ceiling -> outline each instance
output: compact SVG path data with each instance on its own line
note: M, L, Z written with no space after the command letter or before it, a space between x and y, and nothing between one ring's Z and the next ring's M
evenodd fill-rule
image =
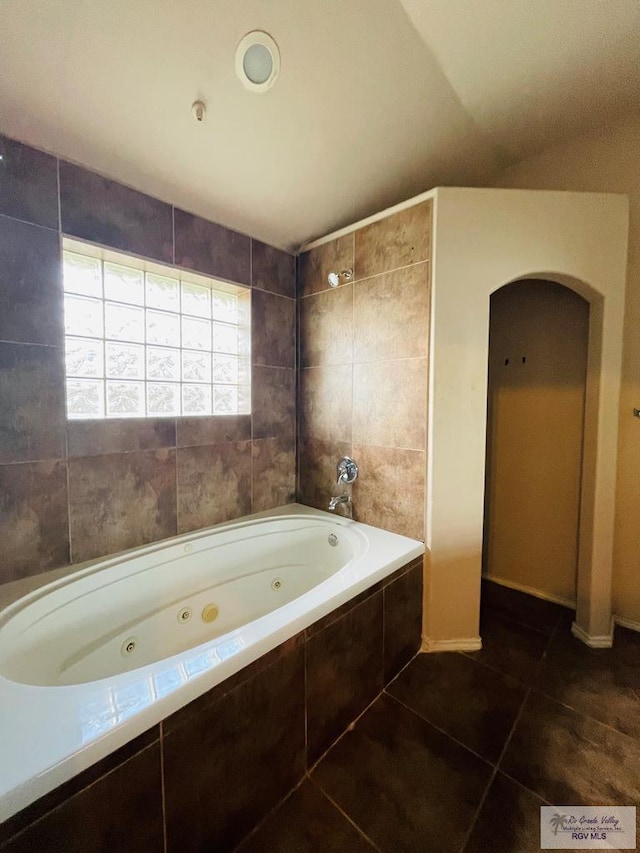
M611 122L640 108L640 2L633 0L282 0L2 0L0 11L0 132L48 150L199 214L288 249L434 186L486 184L500 168L575 134ZM235 47L243 35L254 28L267 30L279 44L282 65L276 85L263 96L245 90L234 73ZM198 125L191 115L191 103L199 97L207 103L207 122Z

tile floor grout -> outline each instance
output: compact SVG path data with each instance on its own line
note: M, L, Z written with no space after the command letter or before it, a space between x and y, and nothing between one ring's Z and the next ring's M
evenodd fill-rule
M359 835L365 839L371 846L376 853L382 853L379 848L357 823L350 816L316 780L309 777L309 781L314 785L334 808L355 828Z
M615 705L604 706L601 714L614 722L606 723L592 716L593 703L583 701L581 690L601 669L612 678L617 675L619 662L626 679L627 667L635 667L635 657L603 657L604 663L597 662L599 656L584 655L569 635L567 614L559 612L550 634L518 620L517 616L522 598L506 598L505 606L514 606L516 618L511 618L485 604L484 614L488 617L487 632L493 615L500 624L487 651L488 662L466 653L458 653L472 662L470 668L471 680L451 689L438 705L438 684L451 684L452 673L459 672L452 655L433 655L442 662L430 668L426 665L425 671L438 673L436 680L424 682L419 676L421 664L405 685L413 680L413 684L402 700L392 693L394 685L421 655L415 655L381 691L352 723L306 771L299 783L241 843L238 851L305 781L312 786L339 817L346 831L344 820L375 853L388 853L392 851L450 849L437 817L447 813L463 815L468 826L453 851L475 853L481 849L492 849L488 840L498 809L510 808L519 820L508 822L505 851L534 850L528 837L535 836L539 820L539 805L552 805L548 798L562 791L564 775L558 772L547 752L539 753L538 740L545 726L566 728L563 710L572 713L579 733L584 722L587 733L591 724L603 726L615 736L621 759L622 777L615 771L617 795L634 798L637 786L632 772L635 750L631 747L638 742L638 737L615 728L621 719ZM435 777L444 781L444 789L437 786L429 793L430 775L425 776L426 787L417 787L408 765L400 761L396 750L403 741L405 723L412 730L411 718L442 736L434 753L426 728L424 748L416 743L417 759L429 775L436 766L428 755L452 755L453 767L469 767L471 790L461 799L456 776ZM327 773L321 784L316 778L316 768L383 696L393 704L380 707L373 729L351 743L353 748L336 752L334 762L327 765ZM435 713L436 718L458 735L478 744L486 743L488 747L499 747L499 753L495 761L488 759L426 716L432 707L445 713ZM299 849L308 851L324 849L326 842L321 827L316 826ZM498 695L491 699L493 681L488 672L505 679L506 698L512 697L504 708ZM377 816L365 807L363 812L361 796L369 797L376 789L379 795L377 810L382 809L382 814ZM576 662L576 690L571 681L564 690L564 668L572 662ZM574 793L568 797L573 801L590 797L581 790L589 776L585 776L583 781L570 786ZM361 768L359 756L367 762L381 747L383 759L377 758L368 770ZM550 625L553 613L541 606L538 611L541 624ZM311 829L304 811L298 818L304 834ZM477 685L479 693L476 701L469 701L471 685ZM515 630L516 627L533 631L546 642ZM548 680L542 683L541 678L545 671L538 671L546 661ZM470 707L460 715L455 707L459 702ZM532 708L542 715L542 720L531 719ZM357 787L373 783L375 787L359 792ZM510 773L502 769L508 752ZM443 702L453 703L449 715L443 707ZM507 724L511 713L515 715L508 729L500 720ZM514 742L524 747L524 751L513 750ZM617 695L615 680L611 685L614 699ZM327 782L334 793L330 794L323 787ZM486 711L490 716L485 725L482 716ZM462 773L461 769L449 769L447 773ZM346 807L334 799L336 792ZM336 789L334 784L336 778L343 779ZM452 748L463 749L466 758ZM352 810L358 815L357 821L349 814ZM443 663L450 658L453 669ZM371 830L376 836L376 842L368 835ZM529 681L529 672L532 680L528 683L522 680L523 674ZM635 708L632 691L630 709ZM398 821L398 832L394 831L394 820ZM408 713L409 717L402 717L400 709ZM525 613L532 609L525 603ZM577 773L583 772L579 761ZM604 790L600 781L595 787ZM575 700L576 707L567 703ZM401 729L394 735L396 725ZM542 698L545 704L536 705ZM372 767L377 769L371 778ZM531 764L532 756L538 763ZM511 637L514 651L508 641ZM490 722L492 713L496 722Z
M352 731L359 720L380 698L386 692L386 685L367 706L331 744L311 766L306 767L306 754L305 758L305 770L303 775L296 785L277 803L269 811L251 831L233 848L232 853L240 853L244 844L248 842L269 819L302 785L306 781L312 782L341 814L342 812L359 832L363 836L373 845L375 850L381 853L361 829L352 819L337 806L316 780L312 778L312 774L316 768L332 749L343 739L345 735ZM413 662L420 652L416 652L389 683L390 684ZM306 718L305 720L305 753L306 749Z
M461 654L495 673L512 678L527 689L577 714L586 719L590 719L616 733L635 740L633 736L571 705L548 692L534 680L532 683L528 684L516 676L506 672L484 661L474 657L478 652L463 652ZM548 637L548 641L543 652L534 666L537 671L547 656L553 640L557 637L562 626L562 615L561 613L551 635L543 635ZM530 627L515 619L508 619L499 612L499 616L514 624Z
M388 684L383 686L379 693L375 697L333 742L311 766L307 768L306 775L311 776L311 774L332 749L350 732L354 729L357 723L386 691L388 686L394 682L409 666L418 656L421 652L416 652L406 664L405 664Z
M517 676L500 669L496 666L474 657L472 656L483 653L481 652L463 652L455 652L462 655L477 664L499 675L513 679L526 688L533 686L528 684ZM536 668L543 659L542 655L536 663Z
M512 725L496 763L493 767L493 772L486 787L485 791L478 805L477 809L463 843L460 848L459 853L463 853L468 843L489 793L491 787L500 768L500 765L509 745L516 727L520 719L528 698L531 692L531 687L529 687L524 696L517 714Z
M520 719L527 700L532 692L537 692L532 687L523 684L526 690L504 746L496 762L492 762L421 714L402 700L392 694L388 693L386 687L384 693L397 703L416 716L423 722L427 723L451 741L455 743L491 767L493 771L486 788L467 836L459 853L464 853L464 848L468 842L468 838L471 834L487 795L495 777L499 773L521 788L539 799L545 804L549 804L547 800L538 793L504 771L500 766L516 727ZM487 667L500 674L505 674L491 667ZM575 709L569 709L577 713Z
M259 831L268 821L293 795L302 785L307 779L307 774L305 773L296 785L288 792L286 796L270 809L264 817L252 828L248 834L244 836L238 844L232 848L231 853L241 853L242 849L249 840L256 835Z
M418 718L422 722L427 724L456 744L472 754L492 768L496 766L486 758L481 755L472 748L456 738L436 724L421 714L415 709L408 705L402 700L392 694L385 691L386 695L395 702Z

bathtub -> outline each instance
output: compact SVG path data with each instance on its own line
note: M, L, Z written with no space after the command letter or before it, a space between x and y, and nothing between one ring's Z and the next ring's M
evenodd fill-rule
M168 540L83 566L48 574L0 588L0 696L0 822L150 728L197 697L424 552L422 542L295 504Z

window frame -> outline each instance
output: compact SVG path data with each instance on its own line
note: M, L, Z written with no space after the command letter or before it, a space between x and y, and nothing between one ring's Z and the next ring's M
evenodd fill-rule
M84 256L100 262L100 296L84 297L100 301L101 310L101 336L68 330L67 310L64 305L64 348L65 412L67 421L98 422L121 419L196 418L211 418L251 414L251 287L239 284L90 243L63 235L61 242L61 267L63 298L83 295L65 288L66 253ZM237 319L235 323L215 315L213 297L209 301L209 315L204 317L193 312L183 313L183 284L205 287L211 291L232 295L237 298ZM142 302L120 300L106 295L105 280L105 264L114 264L142 273ZM106 320L108 306L138 308L143 312L141 323L142 340L126 340L107 335ZM97 375L81 374L69 369L68 340L100 341L102 357L98 359ZM142 348L139 377L109 375L106 355L108 343L131 348ZM98 412L69 413L70 383L91 380L102 383L102 399L97 398ZM161 276L178 282L178 311L173 311L148 304L147 275ZM173 345L149 341L149 310L178 318L178 343ZM129 382L142 384L142 400L138 411L125 412L110 410L108 391ZM163 349L176 354L178 379L149 376L149 347L152 352ZM185 380L183 353L208 353L210 362L209 381ZM177 387L177 405L175 411L149 411L149 385ZM184 319L188 321L204 321L209 323L211 336L208 347L184 346ZM184 386L208 387L211 404L208 411L184 410ZM216 324L236 328L237 336L236 353L224 352L213 343ZM214 381L215 355L221 360L230 356L236 357L235 381ZM235 388L235 408L216 407L216 389Z

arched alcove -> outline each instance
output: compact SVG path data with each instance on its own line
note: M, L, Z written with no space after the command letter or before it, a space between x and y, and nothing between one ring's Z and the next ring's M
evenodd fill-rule
M618 413L628 218L627 202L625 197L570 193L444 188L436 192L431 330L426 524L428 555L425 572L423 650L476 649L482 645L478 632L484 501L488 335L490 295L503 285L529 278L542 278L571 288L590 304L576 619L573 632L592 646L611 644L611 589Z
M483 577L575 608L579 546L582 468L588 461L583 453L587 363L589 332L589 302L574 289L543 276L512 281L490 294L490 309L485 496L483 548Z

